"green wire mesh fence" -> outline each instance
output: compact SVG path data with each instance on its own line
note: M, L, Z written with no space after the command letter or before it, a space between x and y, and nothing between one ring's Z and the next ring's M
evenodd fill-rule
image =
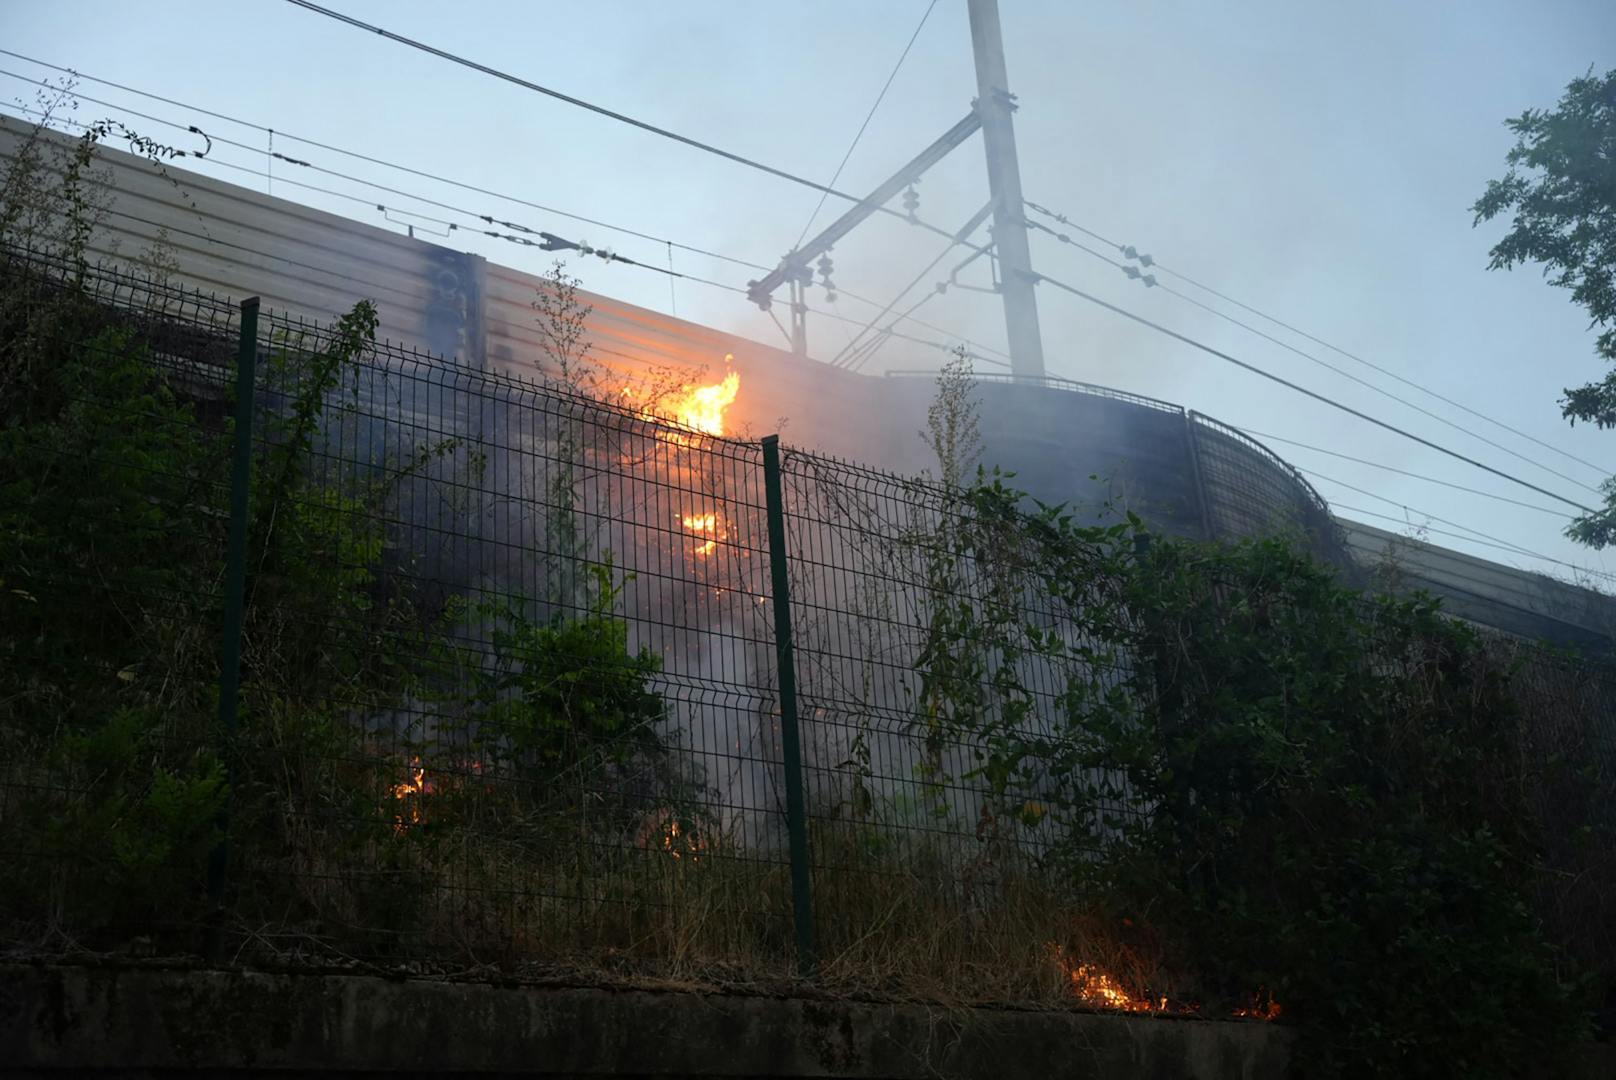
M580 392L576 381L529 382L373 341L367 308L325 325L265 310L244 329L236 306L126 273L10 253L0 263L0 329L7 351L0 512L0 829L10 870L0 888L5 939L17 951L144 949L274 963L405 965L438 972L576 964L664 972L702 968L765 975L814 966L825 978L997 982L1003 993L1033 996L1080 903L1070 865L1152 811L1121 775L1083 768L1067 719L1104 712L1124 724L1151 700L1160 671L1132 650L1133 629L1113 624L1117 583L1077 554L1051 571L1033 555L1046 528L1007 499L970 495L816 455L715 436ZM1544 761L1580 761L1610 791L1612 681L1604 669L1524 649L1529 691L1552 703L1528 742ZM231 440L250 415L250 473L232 469ZM1598 901L1572 889L1552 899L1569 922ZM240 659L236 707L218 696L232 647ZM227 556L232 526L246 538L239 576ZM239 357L253 359L250 396L235 391Z

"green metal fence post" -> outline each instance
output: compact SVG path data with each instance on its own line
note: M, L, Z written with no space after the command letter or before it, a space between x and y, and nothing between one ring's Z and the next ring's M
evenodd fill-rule
M259 297L242 301L236 375L234 415L235 422L230 495L230 520L224 588L221 638L218 713L228 783L233 765L239 689L241 643L243 625L252 452L252 429L255 400ZM222 816L222 839L211 854L208 880L209 896L216 920L210 933L209 950L216 960L219 945L218 922L222 907L228 854L229 788Z
M779 444L777 434L764 437L762 444L780 706L781 732L795 926L799 971L809 977L816 967L806 806L803 783L792 628Z

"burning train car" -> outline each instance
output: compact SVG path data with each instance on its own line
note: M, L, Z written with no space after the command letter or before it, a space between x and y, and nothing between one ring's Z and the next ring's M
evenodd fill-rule
M533 308L546 280L458 251L106 148L97 165L109 198L90 250L99 258L130 265L161 244L163 274L175 284L223 296L260 295L265 306L329 323L364 298L377 303L380 337L421 349L415 373L399 380L376 376L365 390L374 429L353 439L385 441L383 426L414 423L494 449L480 466L501 494L467 503L444 495L465 488L441 468L411 481L406 512L418 535L442 541L419 554L421 575L463 594L499 592L557 605L574 591L528 553L555 549L556 505L535 462L571 430L611 428L612 440L577 436L586 474L568 511L599 531L578 549L587 559L611 550L636 576L633 644L662 656L662 683L687 710L672 721L694 769L724 792L722 829L745 847L780 843L773 647L762 583L768 581L758 462L747 447L714 438L758 433L789 416L794 443L910 476L932 465L919 438L934 391L930 372L860 375L603 296L581 294L595 403L534 396L556 345ZM1377 531L1339 521L1298 471L1234 428L1168 402L1056 378L1033 383L980 378L976 386L985 456L1045 502L1067 502L1101 520L1127 509L1172 534L1220 540L1287 531L1351 575L1376 555ZM862 753L867 774L893 787L909 783L916 748L898 718L914 695L906 675L915 641L866 639L853 623L822 618L800 644L804 705L824 712L855 689L865 714L855 722L827 716L808 752L810 799L821 807L856 798L843 765ZM1418 583L1457 600L1463 617L1505 632L1581 645L1609 645L1603 601L1520 572L1421 545L1404 555ZM917 606L913 587L882 567L882 543L844 554L838 602L884 626L880 612ZM437 356L501 382L510 392L497 401L423 374ZM941 796L950 815L969 822L982 814L979 792L955 783ZM30 128L0 116L0 169L14 159ZM955 746L937 760L937 770L957 778L969 770L968 747ZM452 422L421 420L448 399L455 404ZM414 798L430 781L417 771L407 790ZM594 424L592 410L609 411L611 424Z

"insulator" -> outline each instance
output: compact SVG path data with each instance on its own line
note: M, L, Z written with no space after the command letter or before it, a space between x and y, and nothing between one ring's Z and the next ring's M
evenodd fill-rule
M1152 255L1139 253L1134 245L1127 245L1119 248L1120 252L1128 259L1138 261L1142 266L1149 267L1155 264Z

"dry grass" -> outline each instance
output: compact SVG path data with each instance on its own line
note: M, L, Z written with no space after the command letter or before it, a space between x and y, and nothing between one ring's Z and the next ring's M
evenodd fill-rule
M457 815L451 798L424 804L421 822L378 823L363 845L312 827L296 840L297 860L256 876L297 896L279 910L303 914L246 945L281 963L315 958L353 960L426 972L483 971L518 978L564 971L581 978L724 986L792 986L796 971L791 880L785 851L743 850L701 830L672 835L671 817L647 815L659 827L608 832L586 828L576 814L521 812L484 794ZM1045 1007L1113 1004L1077 993L1072 972L1101 970L1135 1000L1165 991L1160 951L1142 937L1128 942L1086 911L1078 898L1013 855L991 859L923 841L872 844L868 835L845 823L828 823L812 832L814 920L818 958L814 992L923 1001L949 1006L1014 1003Z

